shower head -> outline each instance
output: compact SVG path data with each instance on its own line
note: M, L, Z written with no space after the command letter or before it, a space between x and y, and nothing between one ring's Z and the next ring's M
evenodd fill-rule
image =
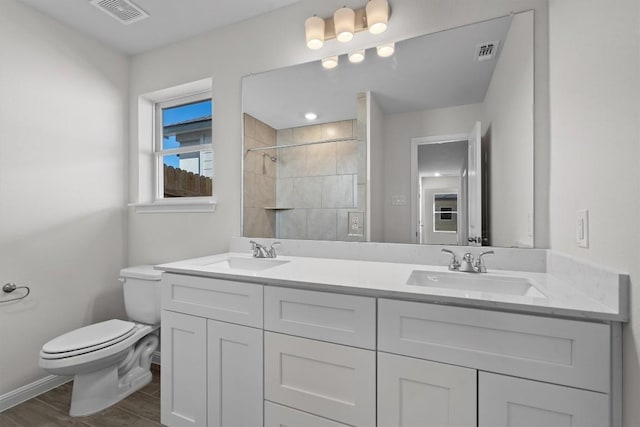
M266 157L268 157L272 162L276 162L277 161L277 157L269 155L270 154L264 153L263 154L263 158Z

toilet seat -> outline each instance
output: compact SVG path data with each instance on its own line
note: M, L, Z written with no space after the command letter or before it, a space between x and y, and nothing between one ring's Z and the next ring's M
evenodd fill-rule
M116 319L112 319L83 327L60 336L48 342L42 347L40 356L44 359L59 359L87 353L102 349L116 344L129 338L136 332L135 323Z
M132 333L125 337L119 340L110 340L110 343L104 343L100 345L66 353L46 353L42 350L40 351L39 364L41 368L49 370L58 375L75 375L84 365L88 366L94 363L111 359L116 359L125 355L135 343L145 336L157 330L160 325L149 325L131 322L133 325Z

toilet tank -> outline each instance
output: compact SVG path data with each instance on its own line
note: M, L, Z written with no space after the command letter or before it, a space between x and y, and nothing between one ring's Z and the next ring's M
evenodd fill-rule
M143 265L125 268L120 271L120 281L123 282L125 307L128 318L133 321L153 325L160 324L161 306L161 279L162 271L156 270L150 265Z

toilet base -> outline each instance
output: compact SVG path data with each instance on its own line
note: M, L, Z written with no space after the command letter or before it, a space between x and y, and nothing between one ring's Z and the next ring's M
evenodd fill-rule
M84 373L75 375L74 380L70 410L70 415L74 417L94 414L114 404L150 383L152 379L150 369L151 357L158 344L158 336L151 334L140 340L125 361L93 372Z

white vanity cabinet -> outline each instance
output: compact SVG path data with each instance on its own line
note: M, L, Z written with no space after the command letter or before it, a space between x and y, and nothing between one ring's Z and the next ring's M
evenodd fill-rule
M164 274L163 279L163 303L161 337L162 351L161 402L161 423L171 427L230 427L263 426L263 342L262 319L262 285L170 274Z
M163 274L161 422L170 427L204 426L213 427L415 427L618 427L620 413L618 404L620 349L618 325L410 301L307 290L300 287L280 287L176 274Z

